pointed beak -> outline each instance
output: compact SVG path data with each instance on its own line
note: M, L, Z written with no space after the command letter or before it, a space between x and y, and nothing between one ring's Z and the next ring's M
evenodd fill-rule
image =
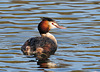
M59 25L55 27L62 29L66 29L66 27L60 26Z

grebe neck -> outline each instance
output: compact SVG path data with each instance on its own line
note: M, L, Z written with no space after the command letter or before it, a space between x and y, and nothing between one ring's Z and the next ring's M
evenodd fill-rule
M51 33L47 32L46 34L41 34L41 37L47 37L53 40L56 44L57 46L57 40L56 39Z

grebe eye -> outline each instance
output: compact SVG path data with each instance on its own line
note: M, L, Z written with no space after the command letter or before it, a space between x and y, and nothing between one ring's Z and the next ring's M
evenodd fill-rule
M51 24L54 25L54 23Z

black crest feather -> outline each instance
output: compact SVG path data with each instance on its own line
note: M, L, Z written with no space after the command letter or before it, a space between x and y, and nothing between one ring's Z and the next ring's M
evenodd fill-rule
M45 17L41 17L42 20L53 21L55 21L51 18Z

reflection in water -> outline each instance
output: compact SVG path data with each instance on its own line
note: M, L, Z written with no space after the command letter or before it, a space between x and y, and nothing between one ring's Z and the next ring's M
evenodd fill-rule
M39 65L38 69L39 68L56 68L57 66L58 65L52 62L48 59L46 60L37 60L39 61L33 60L29 60L29 62L37 62L37 65ZM31 57L30 56L30 58L31 58Z
M47 60L41 61L41 60L37 62L37 65L40 65L39 69L40 68L55 68L57 65L56 64L51 62L52 61Z

